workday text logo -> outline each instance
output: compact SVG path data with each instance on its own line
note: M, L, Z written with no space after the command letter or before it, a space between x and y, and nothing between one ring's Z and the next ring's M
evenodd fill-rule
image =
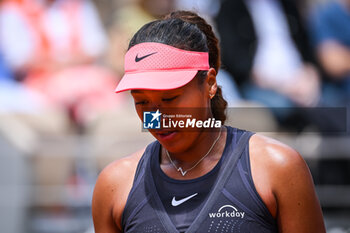
M159 112L159 108L157 111L147 111L143 112L143 128L146 129L160 129L161 127L161 123L160 116L163 115Z
M245 212L241 211L238 211L234 206L230 205L224 205L216 212L209 213L209 217L212 218L239 218L243 219L245 215Z

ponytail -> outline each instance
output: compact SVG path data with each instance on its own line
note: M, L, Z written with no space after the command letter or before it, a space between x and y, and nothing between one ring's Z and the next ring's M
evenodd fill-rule
M218 74L220 65L221 64L220 57L220 51L219 44L218 40L213 31L211 26L202 18L196 14L192 12L188 11L175 11L166 16L165 15L165 19L179 19L192 24L196 25L201 32L205 35L208 49L209 51L209 65L215 69ZM211 107L214 118L220 120L223 124L227 118L226 113L227 101L223 98L221 86L218 86L217 91L215 95L211 100Z

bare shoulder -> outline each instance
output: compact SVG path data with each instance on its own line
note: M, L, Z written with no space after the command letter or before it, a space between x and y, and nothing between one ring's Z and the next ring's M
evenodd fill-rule
M134 177L138 163L144 152L145 148L122 158L114 161L104 168L99 175L94 190L92 205L92 210L95 228L95 231L98 232L99 227L101 232L114 232L104 228L109 225L116 227L121 231L121 216L129 193L131 189Z
M129 180L133 180L137 165L145 149L136 152L132 154L116 160L111 163L104 168L99 175L96 184L95 189L99 189L102 188L105 194L110 193L123 189L127 185Z
M285 190L287 185L291 182L295 185L302 182L306 185L313 186L313 183L309 169L304 159L296 150L285 144L279 141L259 134L254 134L250 140L249 147L251 162L253 176L254 178L254 173L259 176L263 177L268 184L274 194L278 194L281 190ZM261 181L258 177L257 180Z
M287 145L275 139L261 135L256 134L251 137L249 147L250 155L252 159L260 161L267 165L267 164L273 168L284 171L286 168L293 169L303 169L307 168L306 164L304 160L300 154L294 149ZM273 171L276 172L276 170Z
M116 160L111 163L104 168L101 172L98 179L98 182L107 182L107 183L111 182L112 184L117 183L126 179L127 178L129 178L132 173L135 173L137 165L145 149L144 147L143 149L122 158Z
M277 217L278 207L278 197L279 191L285 189L283 186L285 182L284 179L289 179L292 170L297 169L303 169L305 173L308 170L306 164L300 155L295 150L279 141L259 134L254 134L249 141L249 149L251 172L255 187L260 196L273 217Z
M306 163L300 154L292 148L274 139L257 134L252 136L249 146L251 171L255 187L273 217L277 219L279 231L288 233L301 232L325 232L322 213L317 196L314 189L314 185L310 171Z

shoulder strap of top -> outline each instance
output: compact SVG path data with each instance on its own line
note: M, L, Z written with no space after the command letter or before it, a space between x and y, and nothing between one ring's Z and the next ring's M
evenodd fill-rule
M155 142L150 143L146 148L137 166L135 174L133 183L133 187L136 187L138 184L144 173L144 171L146 168L147 161L151 158L151 156L158 145L158 141L153 141Z
M138 163L134 177L133 184L128 196L125 207L123 211L122 218L122 224L124 229L125 221L126 220L125 218L126 210L127 206L132 194L133 194L144 176L147 165L147 162L150 158L152 154L158 145L158 141L154 141L147 146L143 154Z
M215 203L226 183L238 161L246 147L248 143L250 138L254 133L248 131L244 131L234 149L231 155L227 158L227 162L223 166L221 173L221 175L219 175L219 179L212 190L213 190L208 198L208 202L204 206L200 213L187 231L188 233L197 232L207 214Z
M230 174L232 173L227 170L234 168L241 156L242 156L243 152L248 144L250 138L254 133L248 131L244 131L238 141L232 155L229 157L226 163L226 165L223 169L223 174L219 182L225 182Z

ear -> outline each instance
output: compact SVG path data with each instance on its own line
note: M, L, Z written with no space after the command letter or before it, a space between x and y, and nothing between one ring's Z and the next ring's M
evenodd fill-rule
M206 78L208 89L209 98L212 99L215 95L217 91L217 89L216 74L217 74L215 69L214 68L210 68L208 71L207 76L207 80Z

